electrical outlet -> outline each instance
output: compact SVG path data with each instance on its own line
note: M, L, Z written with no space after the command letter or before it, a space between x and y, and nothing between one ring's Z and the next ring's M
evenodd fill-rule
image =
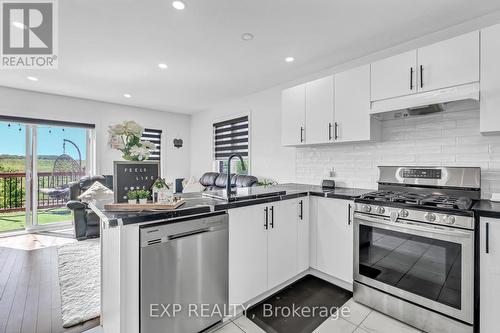
M329 173L330 178L331 177L335 177L335 172L334 168L331 168L330 172Z

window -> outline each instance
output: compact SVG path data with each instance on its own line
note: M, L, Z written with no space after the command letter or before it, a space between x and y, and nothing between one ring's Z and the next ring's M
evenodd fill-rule
M243 157L246 167L245 172L238 158L232 160L231 170L240 174L248 174L249 158L249 127L248 116L244 116L224 121L213 124L214 150L215 169L219 172L227 172L227 159L231 154L238 153Z
M151 150L151 154L149 158L149 160L155 160L160 161L161 159L161 140L162 130L151 129L145 128L143 134L141 138L141 140L146 140L151 142L155 144L155 148Z

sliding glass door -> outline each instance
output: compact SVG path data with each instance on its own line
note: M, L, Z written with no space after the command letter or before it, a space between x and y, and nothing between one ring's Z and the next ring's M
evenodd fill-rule
M70 183L77 181L84 176L91 174L93 165L91 160L93 129L80 127L33 124L14 124L6 122L0 122L0 142L11 142L11 144L0 143L0 232L20 230L25 229L29 231L61 227L65 223L69 225L72 220L71 212L66 207L66 203L70 198Z
M27 126L20 124L13 124L5 122L0 122L0 232L5 232L25 229L29 208L25 199L29 196L26 192L28 188L26 181L27 181L26 172L29 168L29 158L27 158L29 147L27 144L31 135L30 130Z

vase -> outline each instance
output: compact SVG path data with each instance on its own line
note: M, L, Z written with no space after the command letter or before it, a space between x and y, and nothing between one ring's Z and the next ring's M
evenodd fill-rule
M136 204L137 202L137 200L135 199L129 199L128 202L130 204Z
M140 199L139 200L139 204L147 204L147 198L142 198Z

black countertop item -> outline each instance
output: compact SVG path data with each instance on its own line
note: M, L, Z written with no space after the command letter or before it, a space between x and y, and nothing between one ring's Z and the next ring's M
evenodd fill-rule
M259 194L259 197L251 198L245 200L229 201L203 196L204 192L198 193L189 193L180 195L184 198L185 203L177 209L168 211L149 211L127 212L105 211L104 206L105 202L90 203L90 208L103 220L109 223L110 226L134 224L192 215L202 214L214 211L218 211L290 199L311 195L329 198L334 198L351 200L373 190L345 188L323 188L320 186L290 183L264 187L259 187L252 189L251 194ZM273 196L266 196L265 193L271 193Z
M476 211L479 215L479 216L484 217L496 218L500 219L500 202L496 202L488 200L480 200L476 202L476 203L472 208L472 210Z

